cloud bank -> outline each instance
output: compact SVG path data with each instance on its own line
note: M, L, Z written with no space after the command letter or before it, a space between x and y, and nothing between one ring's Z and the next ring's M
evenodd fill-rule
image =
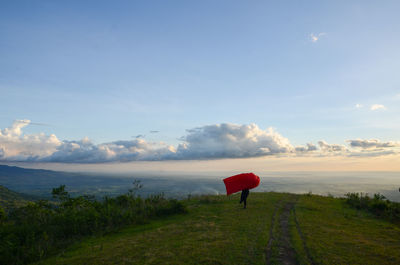
M235 158L245 158L278 155L305 156L375 156L399 154L400 142L382 142L376 139L368 140L357 139L347 141L349 146L338 144L330 144L322 140L318 142L318 146L311 143L301 146L294 147L289 140L272 128L262 129L255 124L241 125L227 123L204 126L188 130L186 135L180 138L182 143L175 147L162 142L149 142L141 137L130 140L123 140L97 144L93 143L89 138L73 141L60 140L53 134L47 135L43 133L37 134L23 134L23 128L30 124L30 120L16 120L11 126L0 131L0 161L13 162L50 162L73 163L95 163L141 161L188 160Z
M380 142L380 141L376 139L366 140L358 139L356 140L348 140L349 143L351 147L361 148L365 149L376 148L385 148L400 147L400 142L395 142L391 141L387 142Z

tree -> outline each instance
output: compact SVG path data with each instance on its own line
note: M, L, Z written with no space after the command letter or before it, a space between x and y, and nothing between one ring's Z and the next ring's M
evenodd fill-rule
M67 191L65 191L65 185L61 185L57 188L53 188L52 191L52 197L61 201L65 201L69 199L70 197Z
M7 215L4 209L0 206L0 224L4 222L6 220L7 216Z
M142 185L140 180L134 180L133 185L133 187L132 188L128 190L131 197L135 197L137 192L144 186Z

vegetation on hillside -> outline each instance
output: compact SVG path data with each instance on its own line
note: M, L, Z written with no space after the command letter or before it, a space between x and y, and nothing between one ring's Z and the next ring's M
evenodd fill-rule
M12 191L1 185L0 186L0 207L2 207L5 209L10 209L15 208L26 205L30 200L35 199L31 196L30 196L22 194Z
M188 214L172 216L156 220L144 225L129 227L118 232L100 237L92 237L73 245L67 250L40 262L39 264L80 264L84 265L93 264L289 264L285 258L290 252L296 264L400 264L400 227L396 224L377 217L363 210L359 210L349 206L344 199L311 195L298 195L282 193L257 193L251 192L248 201L247 209L243 209L239 203L239 194L228 196L209 196L193 197L183 202L188 210Z
M67 251L41 262L41 264L156 264L265 264L265 248L268 242L272 217L276 204L285 197L285 194L273 193L250 193L246 210L240 205L238 195L230 196L210 196L192 197L182 202L187 206L188 214L171 216L143 225L124 229L114 234L110 234L104 237L93 237L74 245Z
M370 212L379 217L387 219L396 222L400 222L400 203L390 201L386 199L383 195L379 194L375 194L372 198L367 195L369 194L357 193L347 193L346 196L347 197L346 202L351 206L357 209L361 209L366 210Z
M238 193L232 196L209 196L191 197L180 201L167 199L160 195L155 195L145 198L138 197L138 191L141 187L140 182L134 182L134 187L127 193L114 198L106 197L99 201L91 196L72 197L63 185L53 189L52 195L55 202L43 201L31 202L21 207L6 211L0 207L0 264L24 264L37 261L42 264L219 264L400 264L400 246L399 203L388 201L380 193L371 197L362 194L350 193L344 198L325 197L311 194L299 195L283 193L251 193L248 200L248 208L244 210L239 203ZM171 215L184 212L189 213L184 215Z
M141 187L140 183L134 181L134 186L128 193L114 198L105 197L101 202L90 196L80 196L72 199L63 185L53 189L52 196L59 201L55 204L45 200L29 203L25 206L14 209L6 216L4 211L0 211L1 218L0 227L0 260L5 264L24 264L41 259L63 247L84 236L112 231L130 224L143 224L156 217L185 212L185 207L181 202L173 199L167 199L162 195L154 195L147 198L142 198L136 195L137 190Z

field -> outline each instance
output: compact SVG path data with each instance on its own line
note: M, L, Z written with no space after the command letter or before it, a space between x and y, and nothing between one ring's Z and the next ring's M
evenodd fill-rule
M59 254L36 264L400 264L400 226L378 218L364 211L351 208L341 199L311 195L300 195L272 193L250 193L247 210L241 207L238 195L230 196L205 196L185 200L189 213L162 218L146 224L129 227L118 232L99 237L92 237L75 244Z

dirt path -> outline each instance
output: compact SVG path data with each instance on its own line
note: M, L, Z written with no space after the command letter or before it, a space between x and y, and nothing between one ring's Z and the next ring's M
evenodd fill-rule
M273 215L272 220L270 233L270 237L266 251L266 264L282 264L287 265L298 264L296 257L296 253L292 245L291 241L291 237L289 223L290 214L293 212L292 210L295 204L295 201L287 201L278 203Z

